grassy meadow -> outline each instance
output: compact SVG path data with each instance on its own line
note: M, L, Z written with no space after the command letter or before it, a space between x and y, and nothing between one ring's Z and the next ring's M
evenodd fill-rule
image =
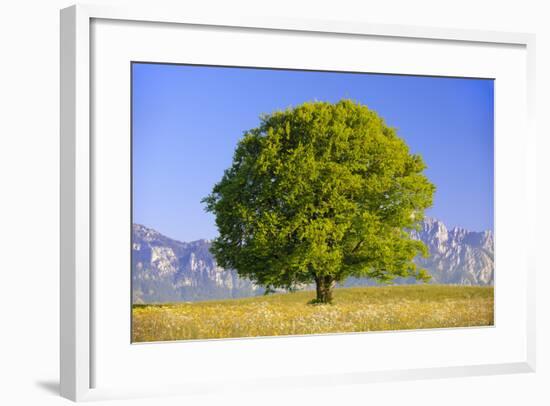
M493 287L441 285L410 285L402 286L339 288L334 290L334 305L316 305L306 304L316 296L314 291L286 293L240 299L187 303L148 305L133 305L133 312L132 342L168 341L177 340L314 334L433 328L480 326L490 326L494 324L494 304Z

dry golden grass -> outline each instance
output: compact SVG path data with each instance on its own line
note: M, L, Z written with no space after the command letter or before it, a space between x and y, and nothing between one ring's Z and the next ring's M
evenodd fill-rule
M230 300L157 305L133 305L132 342L140 342L241 337L293 335L433 328L480 326L489 326L494 324L494 299L492 287L480 287L437 285L397 286L346 288L335 289L333 305L311 305L306 303L314 297L314 292L308 291Z

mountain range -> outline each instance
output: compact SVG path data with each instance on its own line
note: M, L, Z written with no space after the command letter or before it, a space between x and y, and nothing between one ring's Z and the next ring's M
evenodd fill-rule
M236 271L219 267L210 251L210 241L203 239L191 242L182 242L169 238L154 230L138 224L133 224L132 253L132 297L134 303L155 303L222 299L252 296L263 294L264 289L248 280L239 277ZM494 240L492 231L475 232L457 227L448 230L442 221L426 217L418 231L412 231L412 237L423 241L428 247L430 254L429 258L416 258L415 263L428 270L432 277L431 283L474 285L492 285L494 280ZM377 282L364 278L348 278L342 286L373 285ZM404 284L417 282L409 279L397 279L395 283Z

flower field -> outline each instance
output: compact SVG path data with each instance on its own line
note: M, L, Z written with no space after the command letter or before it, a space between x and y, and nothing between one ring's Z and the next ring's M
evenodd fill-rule
M306 303L315 297L315 292L307 291L228 300L187 303L148 305L134 305L132 311L132 342L141 342L267 336L317 334L390 330L484 326L494 325L494 304L493 287L442 285L418 285L345 288L339 288L334 290L334 305L313 305Z

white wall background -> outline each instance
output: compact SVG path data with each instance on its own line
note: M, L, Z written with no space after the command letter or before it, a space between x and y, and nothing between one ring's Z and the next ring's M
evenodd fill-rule
M8 405L52 405L69 403L57 396L58 376L58 319L59 183L59 123L59 9L73 3L63 0L0 1L0 403ZM550 285L546 258L540 258L548 251L550 222L548 213L550 161L546 156L550 146L547 116L550 111L550 28L545 1L469 0L452 1L430 0L357 0L322 1L318 0L216 1L203 0L188 3L190 14L216 13L222 15L270 16L368 21L373 22L531 32L537 33L537 83L539 192L538 265L538 371L534 374L388 383L311 389L295 389L271 393L255 392L209 396L118 401L118 405L149 405L176 404L203 405L232 404L247 405L312 404L323 405L362 404L463 405L467 404L532 405L550 404L550 355L547 344L550 340L550 295L545 291ZM132 2L119 0L94 0L99 4L124 4ZM170 1L155 0L155 7L165 7Z

